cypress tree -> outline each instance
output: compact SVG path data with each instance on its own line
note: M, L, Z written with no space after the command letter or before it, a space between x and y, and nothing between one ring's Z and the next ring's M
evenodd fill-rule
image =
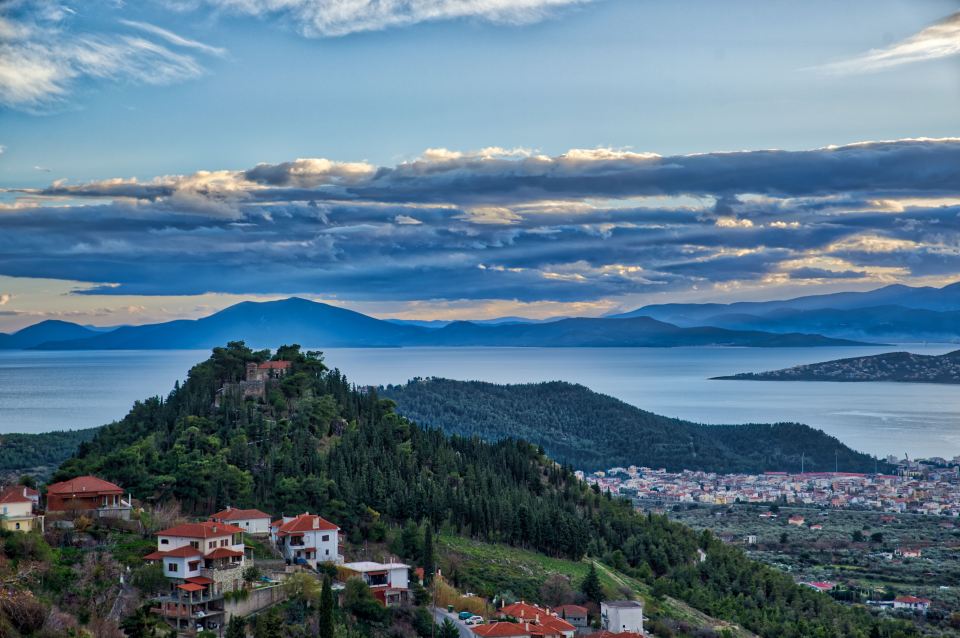
M424 586L429 587L432 583L436 569L434 560L433 531L430 522L428 521L425 528L422 555L422 565L424 572Z
M331 584L330 575L324 577L321 593L319 612L319 638L333 638L334 632L333 613L334 601Z

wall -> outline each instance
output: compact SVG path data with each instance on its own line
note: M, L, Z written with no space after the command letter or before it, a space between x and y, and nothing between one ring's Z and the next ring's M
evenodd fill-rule
M227 622L234 616L244 617L258 612L277 603L281 602L287 598L283 588L280 584L251 590L247 599L240 601L224 601L224 621Z

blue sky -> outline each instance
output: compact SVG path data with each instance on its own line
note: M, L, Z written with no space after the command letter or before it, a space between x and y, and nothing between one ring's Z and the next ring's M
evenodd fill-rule
M764 178L726 187L733 174L654 189L633 170L652 153L685 164L690 153L727 161L718 151L804 151L859 142L960 136L960 24L957 2L880 0L839 2L594 0L410 0L386 11L335 0L208 0L64 3L51 0L15 0L0 7L0 158L0 234L0 329L58 315L96 323L139 322L200 314L238 299L303 293L385 316L453 316L597 314L650 300L758 296L871 287L892 282L945 284L960 273L953 223L960 192L928 178L930 163L957 160L956 143L942 139L923 148L895 146L905 180L895 191L862 175L871 160L835 154L776 156L797 175L797 189ZM631 186L593 183L533 194L482 189L469 196L450 186L481 176L499 189L518 188L488 175L542 170L537 157L556 158L549 171L620 171ZM827 187L807 182L825 174L801 161L862 172ZM132 197L115 189L130 178L164 187ZM288 178L249 179L257 164L269 164ZM184 245L202 250L208 241L222 262L179 252ZM339 164L336 170L294 161L318 157ZM298 256L284 268L274 268L284 247ZM800 228L805 239L767 235ZM697 267L697 258L716 262L709 270ZM242 255L259 268L236 267ZM569 160L571 148L592 151ZM440 170L448 180L425 179ZM597 148L621 154L601 158Z

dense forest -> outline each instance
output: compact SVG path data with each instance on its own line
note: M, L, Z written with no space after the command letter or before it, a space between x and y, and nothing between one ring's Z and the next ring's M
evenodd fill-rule
M35 434L12 433L0 435L0 474L7 475L31 474L40 478L45 478L70 456L74 454L82 443L89 441L97 434L97 428L68 431L57 431Z
M397 403L397 412L422 425L442 428L447 433L493 441L506 437L522 438L543 446L551 457L586 471L633 465L680 470L758 473L765 471L801 471L801 455L805 469L812 471L853 471L872 472L887 465L850 448L820 430L794 423L706 426L654 414L581 386L563 382L504 385L431 378L414 380L405 385L382 388L381 393Z
M337 370L327 370L319 352L301 352L298 346L282 347L274 355L233 342L190 371L187 381L167 397L138 403L124 419L103 429L60 469L57 479L90 472L121 483L138 498L158 503L176 497L187 510L202 516L226 504L260 507L275 514L310 510L340 523L351 542L381 541L390 529L418 522L466 537L535 550L549 556L578 559L587 554L615 562L621 570L649 583L659 595L672 595L713 616L738 623L766 638L914 636L909 624L877 619L864 609L843 606L818 593L795 585L791 577L748 560L740 550L724 545L707 532L699 534L664 517L638 515L627 502L600 493L574 478L571 468L554 463L534 444L510 438L491 443L418 426L394 412L392 401L380 398L375 390L359 392ZM293 361L292 372L280 381L270 383L263 402L225 393L218 409L213 407L215 391L223 384L242 379L245 363L270 358ZM699 560L697 549L705 550L705 560Z

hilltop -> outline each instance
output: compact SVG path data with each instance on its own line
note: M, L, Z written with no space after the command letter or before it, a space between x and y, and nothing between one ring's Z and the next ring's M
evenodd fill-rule
M414 380L404 385L383 387L381 395L397 402L397 412L419 423L441 428L447 433L495 441L508 437L522 438L542 446L551 457L582 470L594 470L633 465L680 470L685 469L732 473L758 473L775 470L800 470L802 454L807 470L834 470L836 452L841 468L848 471L875 471L875 458L855 451L820 430L796 423L728 425L703 425L650 413L580 385L560 382L503 385L481 382L431 378Z
M867 382L873 381L960 384L960 349L943 355L923 355L906 352L896 352L863 357L847 358L797 366L773 371L753 373L743 373L716 378L722 380L803 381Z
M335 370L328 370L320 353L285 346L272 353L233 342L190 370L186 384L175 387L168 397L139 401L124 419L104 427L58 470L55 480L90 473L119 483L151 507L177 502L188 514L203 515L227 504L279 512L311 511L339 524L348 543L360 548L400 537L417 524L444 530L439 561L456 564L457 558L445 555L443 547L462 553L464 545L449 538L509 546L554 559L577 561L587 556L607 562L655 594L654 600L676 599L688 607L687 617L713 618L738 625L764 638L832 635L865 638L872 635L911 636L915 631L904 623L878 619L862 608L848 607L794 583L791 577L747 559L740 550L660 516L637 514L630 503L593 490L531 443L511 438L492 443L419 426L394 412L392 401L382 399L375 389L360 392ZM290 363L271 367L287 371L263 386L259 395L244 398L242 380L248 365L270 361ZM668 635L692 636L699 630L688 625ZM674 605L651 605L661 619Z

